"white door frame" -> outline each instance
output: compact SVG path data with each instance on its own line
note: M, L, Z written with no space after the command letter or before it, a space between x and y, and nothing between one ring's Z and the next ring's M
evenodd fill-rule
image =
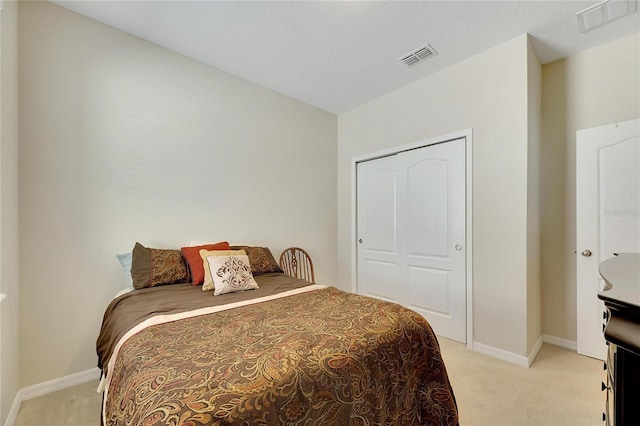
M473 192L472 177L472 128L448 134L364 155L351 158L351 270L351 291L357 294L357 275L358 271L357 250L357 163L396 154L401 152L459 139L465 137L466 189L466 297L466 348L473 350L473 265L472 256L473 252L472 245L472 217Z

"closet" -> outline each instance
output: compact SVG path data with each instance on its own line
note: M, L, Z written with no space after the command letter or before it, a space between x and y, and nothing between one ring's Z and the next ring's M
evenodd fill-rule
M461 342L466 342L466 170L465 137L454 140L399 152L395 154L356 163L357 255L357 293L398 303L423 315L430 323L437 334Z

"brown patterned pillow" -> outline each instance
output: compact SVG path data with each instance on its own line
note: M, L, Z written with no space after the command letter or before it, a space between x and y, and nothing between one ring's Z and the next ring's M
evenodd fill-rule
M258 275L260 274L277 272L282 273L283 271L275 260L270 250L266 247L238 246L231 246L231 250L244 250L247 254L251 267L251 271L253 275Z
M132 259L131 274L134 288L138 289L163 285L181 283L189 282L189 275L187 266L181 251L177 250L158 249L145 247L137 242L132 253Z

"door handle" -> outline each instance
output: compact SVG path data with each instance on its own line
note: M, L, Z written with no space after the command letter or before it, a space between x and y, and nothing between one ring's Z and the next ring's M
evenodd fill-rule
M581 254L586 257L590 257L592 254L592 253L589 249L585 249L581 251Z

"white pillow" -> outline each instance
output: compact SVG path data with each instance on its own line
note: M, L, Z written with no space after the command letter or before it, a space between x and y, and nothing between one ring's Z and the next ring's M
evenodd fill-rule
M116 255L124 271L126 278L127 284L133 289L133 283L131 274L132 256L132 252L128 252L126 253L122 253Z
M251 273L251 267L247 255L237 255L233 256L207 256L207 260L210 270L214 285L214 296L228 293L255 289L259 288Z
M213 279L211 275L211 272L207 258L209 256L229 256L246 255L246 252L243 250L214 250L210 251L208 250L202 249L198 251L203 261L204 277L204 281L202 287L203 291L215 290Z
M204 245L210 245L215 244L218 242L204 241L195 240L191 240L187 242L185 246L188 247L192 247Z

